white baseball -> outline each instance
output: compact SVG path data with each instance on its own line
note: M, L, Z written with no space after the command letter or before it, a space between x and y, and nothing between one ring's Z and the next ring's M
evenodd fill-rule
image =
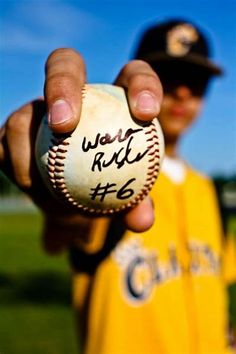
M36 141L36 161L43 180L54 196L65 203L83 211L99 215L111 214L135 206L149 193L158 175L164 151L164 143L161 129L156 117L151 123L141 123L131 117L125 92L122 87L104 84L85 85L83 93L81 120L75 130L70 134L53 134L48 127L46 116L42 121Z

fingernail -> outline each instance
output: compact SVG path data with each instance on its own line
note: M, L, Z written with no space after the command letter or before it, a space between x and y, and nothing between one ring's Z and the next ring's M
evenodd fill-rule
M148 112L155 112L155 113L159 112L159 110L160 108L158 103L154 96L151 93L147 92L141 92L138 96L137 98L136 107L139 111Z
M64 100L60 99L56 101L52 106L48 116L48 123L52 125L60 124L65 122L72 118L73 116L73 112L71 107L69 103Z

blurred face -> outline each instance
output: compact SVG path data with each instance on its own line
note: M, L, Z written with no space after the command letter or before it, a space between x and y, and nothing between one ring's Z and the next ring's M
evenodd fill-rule
M205 93L209 79L208 75L202 71L198 70L192 66L193 67L183 66L174 67L172 64L170 68L166 67L165 70L157 70L163 86L164 92L164 98L162 108L159 117L158 117L164 133L166 141L178 140L182 135L192 124L200 113L203 102L203 97Z

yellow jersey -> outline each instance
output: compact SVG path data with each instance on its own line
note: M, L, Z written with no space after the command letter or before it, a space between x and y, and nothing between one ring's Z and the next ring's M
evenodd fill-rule
M162 172L151 193L155 206L156 219L152 229L140 234L126 230L120 220L114 220L110 223L107 219L100 219L96 224L91 242L86 245L71 249L70 259L74 270L73 282L74 305L81 319L81 337L84 354L222 354L231 353L227 343L227 328L228 324L227 311L227 300L223 278L222 265L222 233L214 189L210 180L187 167L186 177L183 183L175 184Z

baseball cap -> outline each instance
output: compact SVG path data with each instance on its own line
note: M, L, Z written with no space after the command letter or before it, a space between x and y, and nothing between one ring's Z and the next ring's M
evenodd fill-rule
M145 60L152 66L157 66L162 63L188 63L203 69L210 75L221 75L223 72L222 68L213 62L211 58L210 47L207 37L202 32L199 28L192 23L182 20L174 19L154 25L146 30L142 36L133 58Z

